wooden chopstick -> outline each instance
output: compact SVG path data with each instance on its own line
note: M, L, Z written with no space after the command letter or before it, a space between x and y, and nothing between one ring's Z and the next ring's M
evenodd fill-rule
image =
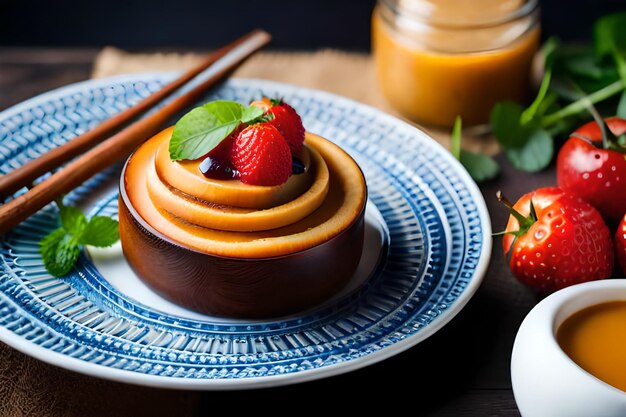
M176 98L156 112L130 125L94 148L76 159L27 192L0 206L0 235L5 233L59 196L69 192L94 175L115 162L124 159L140 144L160 131L165 123L178 113L200 99L207 90L226 76L246 59L271 40L271 36L263 31L255 31L214 52L211 58L214 63L208 70L207 78L188 92Z
M0 177L0 199L5 199L23 187L30 186L36 179L96 145L113 134L150 109L208 68L224 55L226 50L222 49L211 54L198 65L164 87L160 89L133 106L104 121L93 129L49 151L37 158ZM252 32L230 45L235 44L257 36L268 36L257 30Z

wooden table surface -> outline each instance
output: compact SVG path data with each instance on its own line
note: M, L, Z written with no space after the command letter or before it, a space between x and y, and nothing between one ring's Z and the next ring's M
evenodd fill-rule
M519 416L511 389L510 372L510 356L516 332L523 318L537 302L537 298L513 278L503 260L500 238L496 236L490 265L481 287L465 308L446 326L430 338L405 352L379 363L351 373L322 380L280 388L246 391L196 393L159 390L109 382L76 374L44 364L15 351L0 343L0 416L39 415L67 416L100 415L170 415L183 416L210 415L216 402L237 407L242 411L249 407L279 408L286 400L301 399L303 408L325 410L329 404L344 404L345 410L360 409L366 410L374 405L388 406L390 410L408 411L414 416ZM44 91L88 78L96 50L0 49L0 111ZM495 192L501 188L512 200L535 188L555 183L554 168L532 175L515 172L500 158L503 168L501 178L481 186L495 231L503 229L508 214L495 202Z

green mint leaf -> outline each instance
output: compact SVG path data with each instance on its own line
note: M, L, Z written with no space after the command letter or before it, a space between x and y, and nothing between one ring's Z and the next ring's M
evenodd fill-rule
M618 73L623 82L626 83L626 11L605 16L599 19L594 26L594 41L597 55L601 58L611 56L615 61Z
M553 66L555 54L560 45L559 39L555 37L550 37L543 45L541 48L541 52L544 57L544 69L551 69Z
M480 182L492 179L498 176L500 172L500 168L497 162L492 158L486 155L461 150L460 161L470 175L476 182Z
M598 80L607 76L606 69L601 65L598 62L593 55L583 55L571 57L566 61L562 63L572 75Z
M84 230L87 223L87 219L82 211L75 207L63 205L62 202L56 202L59 206L61 223L66 232L75 236L80 237Z
M481 154L472 153L461 149L462 118L457 116L454 123L451 135L451 152L454 157L458 159L475 181L479 182L494 178L499 174L500 169L498 164L491 157Z
M618 12L620 13L609 14L598 19L594 25L593 32L595 50L597 55L602 58L612 56L615 50L622 50L626 49L626 12Z
M490 120L492 130L498 141L504 148L520 148L524 146L528 140L534 128L532 125L523 125L521 121L523 109L519 104L512 102L505 101L496 104L492 110Z
M263 116L264 112L265 111L261 108L256 106L249 105L251 106L246 107L243 111L241 119L242 122L248 124Z
M509 148L505 149L505 153L510 163L517 169L529 172L537 172L548 166L552 158L554 151L554 146L553 139L548 132L540 128L534 128L528 137L524 146L517 148Z
M90 245L98 247L107 247L112 245L119 240L119 225L117 221L107 216L95 216L90 219L80 239L80 243L86 245Z
M451 152L454 157L458 160L460 160L461 154L461 141L462 125L462 121L461 116L457 116L454 122L453 129L451 135Z
M54 276L59 277L66 275L74 265L80 253L80 247L76 238L66 232L64 228L60 227L43 238L40 244L40 251L46 270Z
M615 67L612 63L607 64L604 59L599 59L592 47L585 45L562 45L554 52L553 79L571 80L580 86L588 94L596 91L618 80L619 76ZM554 81L553 84L550 89L554 90Z
M245 106L238 102L226 100L218 100L214 101L208 102L200 106L210 112L219 121L223 123L236 120L241 120L242 114L245 108Z
M559 109L558 101L559 97L554 91L549 91L545 97L539 108L537 112L537 117L539 118L547 113L551 111L555 111Z
M616 113L617 116L626 119L626 91L624 91L621 96L619 102Z
M554 52L558 46L558 41L554 38L550 38L544 45L542 48L542 52L544 57L544 66L545 70L543 79L540 86L537 96L531 105L527 109L523 111L520 120L521 124L525 125L531 122L535 118L538 111L548 92L552 76L552 65Z
M239 126L244 110L244 106L236 102L221 100L208 103L192 110L181 118L176 124L169 145L170 159L175 160L191 160L199 158L212 150L225 138Z

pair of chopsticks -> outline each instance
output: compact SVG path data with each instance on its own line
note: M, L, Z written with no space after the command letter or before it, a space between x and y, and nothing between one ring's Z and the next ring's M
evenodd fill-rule
M271 41L270 34L261 30L255 30L212 53L201 63L158 91L152 94L134 106L105 121L93 129L42 155L5 175L0 177L0 197L4 199L25 186L29 186L38 178L78 155L82 155L23 194L0 206L0 235L5 233L61 195L69 192L97 173L116 162L125 158L147 139L158 133L171 118L200 99L207 90L223 79L255 52ZM207 78L189 91L168 103L156 112L133 123L133 121L201 73L207 70Z

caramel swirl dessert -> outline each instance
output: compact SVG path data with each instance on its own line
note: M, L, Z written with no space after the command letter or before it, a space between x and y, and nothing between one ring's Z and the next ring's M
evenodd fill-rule
M281 102L265 100L246 108L242 106L237 120L205 121L221 111L209 105L233 102L214 102L193 110L174 126L163 131L143 144L127 161L120 183L120 235L124 252L130 264L143 281L174 302L205 313L238 317L267 317L287 314L308 308L325 300L341 289L354 273L360 259L363 243L363 219L366 196L366 185L359 167L348 154L326 139L304 131L299 117L291 107ZM208 115L198 116L193 112L209 107ZM212 136L213 131L229 123L229 127Z

